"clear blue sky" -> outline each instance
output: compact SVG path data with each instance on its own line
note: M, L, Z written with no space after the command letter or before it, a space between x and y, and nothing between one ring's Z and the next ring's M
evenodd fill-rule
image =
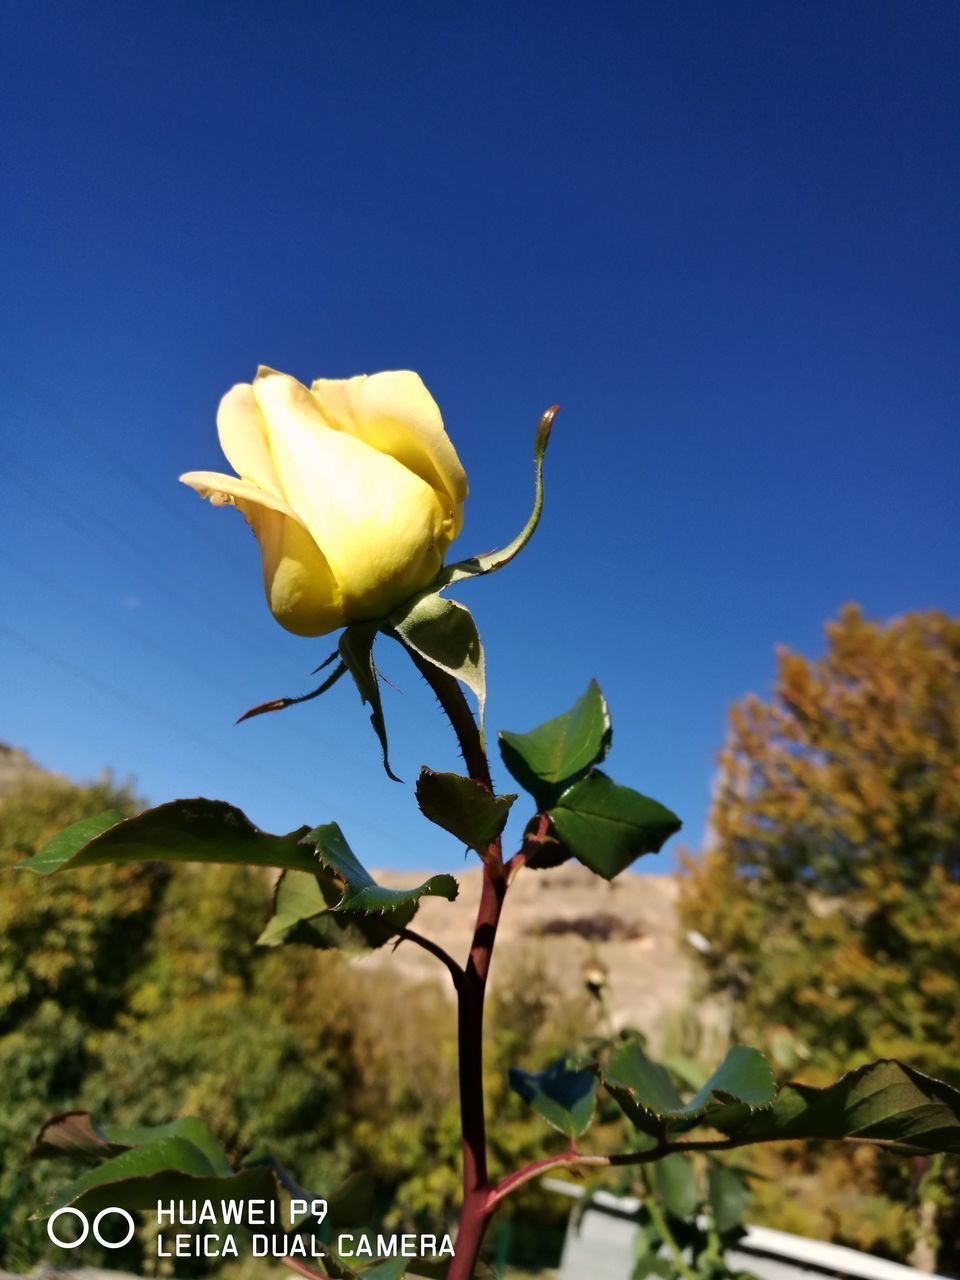
M331 647L284 634L265 610L255 544L234 512L212 510L175 481L181 470L221 467L213 422L219 395L264 362L307 379L406 366L420 371L439 402L472 482L461 554L509 539L528 513L531 431L544 405L562 404L548 463L547 511L535 542L506 572L460 589L480 622L488 653L491 725L523 729L566 707L595 674L613 705L612 774L676 807L695 846L703 829L715 753L732 699L769 688L776 643L818 651L824 620L850 599L881 617L929 606L960 610L957 546L960 8L951 1L438 4L48 3L6 5L3 35L5 331L0 356L5 474L1 737L76 778L111 764L153 802L196 793L233 800L271 830L339 818L358 853L373 865L457 867L462 854L416 813L410 791L384 779L366 717L346 682L320 702L234 728L234 715L261 699L311 688L309 672ZM411 784L420 764L454 767L442 725L403 655L386 652L387 710L397 770Z

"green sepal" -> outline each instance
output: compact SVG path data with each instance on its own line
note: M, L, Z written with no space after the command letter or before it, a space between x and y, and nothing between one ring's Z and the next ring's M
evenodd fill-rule
M262 832L238 809L224 802L198 798L171 801L126 819L113 811L80 821L58 833L34 855L15 866L45 877L63 869L137 861L224 863L299 870L316 870L316 861L302 842L306 826L281 837Z
M548 813L561 842L584 866L610 881L643 854L659 852L666 840L682 828L680 819L666 807L630 788L619 785L599 770L592 770L566 791Z
M343 894L332 910L354 913L392 912L418 902L423 896L439 896L451 901L459 894L457 880L449 874L434 875L419 885L407 890L391 889L377 884L355 856L336 822L319 826L303 837L304 843L314 846L322 863L336 872L344 883Z
M549 810L568 788L606 757L612 741L612 726L608 706L595 680L591 680L587 690L568 711L526 733L501 731L498 736L501 753L506 767L519 784L533 796L539 811Z
M336 949L349 953L362 953L382 946L411 921L418 909L415 901L381 914L368 916L335 910L343 895L344 883L325 867L318 867L317 874L286 871L280 875L274 890L272 915L257 940L258 945L272 947L289 944L308 945L320 950Z
M371 708L370 721L381 745L384 770L393 781L401 781L392 771L389 761L388 743L377 671L373 659L373 645L379 627L374 623L356 623L349 626L342 632L339 642L339 650L342 661L353 678L363 703Z
M404 646L465 684L477 698L480 729L482 734L486 693L484 652L476 624L469 610L458 602L446 599L432 591L416 597L394 613L388 620L390 630Z
M432 590L438 591L459 581L496 571L508 563L526 546L538 526L543 506L543 462L553 423L560 406L552 406L540 416L535 435L533 460L534 464L535 493L532 512L520 533L504 547L445 567L433 584Z
M905 1154L960 1153L960 1091L893 1059L881 1059L848 1072L832 1085L820 1088L796 1083L784 1084L772 1108L757 1112L745 1107L709 1107L702 1122L744 1143L794 1139L834 1139L851 1138L885 1144Z
M589 1070L571 1069L564 1057L551 1062L541 1073L532 1073L516 1068L509 1068L509 1081L511 1088L521 1096L540 1117L571 1139L576 1138L585 1132L593 1119L598 1082L595 1073Z
M426 817L481 854L502 834L512 805L517 798L515 794L493 796L481 785L472 779L452 773L435 772L423 766L416 785L416 794L419 807Z

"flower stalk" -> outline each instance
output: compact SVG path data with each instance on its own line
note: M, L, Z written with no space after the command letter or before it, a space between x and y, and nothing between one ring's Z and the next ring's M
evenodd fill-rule
M485 994L496 935L508 884L500 838L489 843L483 861L482 886L471 947L461 982L457 984L459 1088L461 1122L463 1197L453 1258L448 1273L448 1280L471 1280L492 1208L488 1171L483 1078L483 1027ZM471 779L492 794L493 789L488 759L476 721L457 680L417 655L410 655L435 694L452 727Z

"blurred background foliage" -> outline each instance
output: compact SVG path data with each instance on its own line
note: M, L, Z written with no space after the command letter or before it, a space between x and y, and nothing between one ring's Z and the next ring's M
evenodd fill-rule
M771 698L748 697L734 706L719 766L706 849L699 859L688 858L681 893L681 919L710 943L703 955L703 991L727 1002L733 1037L768 1049L782 1073L820 1084L870 1058L892 1056L960 1085L960 621L931 610L878 624L850 605L826 629L826 653L816 661L782 651ZM753 1217L796 1231L951 1270L960 1266L960 1183L955 1161L935 1167L891 1157L865 1146L810 1148L783 1146L751 1156L772 1180L756 1184Z
M0 1268L26 1270L49 1251L43 1225L27 1218L65 1174L55 1163L31 1166L28 1183L17 1170L41 1122L59 1109L86 1108L104 1122L153 1124L187 1113L206 1119L236 1161L266 1142L303 1185L323 1195L355 1169L373 1173L378 1183L383 1222L389 1227L446 1229L459 1195L459 1137L454 1006L441 985L384 977L333 954L296 946L274 950L253 947L269 911L270 875L252 868L144 865L88 869L48 881L5 873L0 918ZM504 1170L542 1154L549 1139L540 1120L507 1088L506 1067L519 1059L553 1058L593 1026L593 1006L586 995L557 994L536 969L528 969L491 1002L492 1038L486 1064L493 1157ZM113 806L129 812L138 806L130 790L105 782L83 788L43 776L27 779L0 803L0 867L9 868L70 822ZM564 1206L534 1187L513 1206L559 1228ZM135 1249L104 1257L85 1244L82 1259L139 1268L149 1264Z
M27 1184L17 1170L34 1132L51 1112L81 1106L116 1124L159 1123L184 1112L205 1118L237 1159L266 1141L303 1184L322 1194L356 1168L376 1176L384 1225L437 1229L447 1224L458 1195L459 1148L452 1004L441 985L396 978L308 948L255 949L269 905L269 878L253 869L148 865L91 869L47 881L5 873L0 909L0 1267L26 1270L45 1253L44 1229L27 1215L63 1171L34 1165ZM748 697L734 707L716 781L707 848L685 860L679 922L705 939L699 997L724 1008L731 1038L765 1048L781 1075L821 1084L870 1057L896 1056L960 1086L960 622L931 611L877 624L851 606L827 627L826 653L815 661L783 651L770 698ZM866 1146L786 1146L742 1153L758 1175L746 1218L950 1272L960 1268L960 1177L955 1163L894 1159ZM544 1126L506 1086L507 1065L549 1060L597 1030L609 1014L580 987L559 991L532 963L493 991L486 1069L493 1165L504 1170L551 1149ZM0 866L11 867L69 822L112 806L133 812L137 796L108 780L82 788L46 775L24 779L0 804ZM523 1222L557 1236L565 1206L533 1184L509 1206L521 1239ZM697 1056L697 1007L675 1020L673 1052ZM601 1119L598 1147L617 1145Z

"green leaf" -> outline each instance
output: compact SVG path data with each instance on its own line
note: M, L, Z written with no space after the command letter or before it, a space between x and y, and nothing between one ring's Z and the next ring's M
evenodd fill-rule
M333 1280L358 1280L359 1272L346 1264L341 1257L328 1247L325 1251L323 1265L328 1276Z
M568 789L549 813L561 841L581 863L607 880L611 880L642 854L658 852L669 837L679 831L682 824L674 813L659 803L629 788L618 785L602 772L595 770Z
M739 1046L731 1046L721 1063L689 1101L684 1103L665 1068L649 1059L638 1042L629 1040L617 1050L601 1072L603 1083L631 1121L644 1132L657 1134L661 1121L691 1120L703 1116L716 1098L732 1099L751 1108L771 1106L776 1095L776 1086L770 1066L757 1050Z
M830 1139L853 1138L887 1144L907 1154L960 1153L960 1092L897 1061L885 1059L855 1069L830 1086L820 1088L794 1083L783 1086L772 1108L754 1113L746 1107L709 1108L703 1122L745 1143L792 1139Z
M400 781L390 768L386 729L381 700L378 676L373 660L373 645L378 629L376 624L359 623L350 625L342 632L339 643L339 651L343 661L353 678L363 703L371 707L370 720L381 746L385 772L394 781Z
M276 946L286 942L314 942L311 932L298 930L298 926L306 926L317 917L325 916L342 896L342 886L333 874L324 868L318 868L319 874L284 871L278 879L274 888L273 907L270 918L257 940L257 946ZM337 926L350 924L345 918L332 917ZM323 948L324 944L318 940L315 944Z
M699 1195L692 1162L683 1154L675 1153L662 1158L653 1165L653 1180L656 1191L669 1213L678 1219L685 1220L693 1215L699 1203Z
M90 827L90 818L74 824L51 839L34 855L17 866L44 877L61 870L86 866L149 860L239 864L315 871L316 860L301 842L306 827L279 837L259 831L240 810L224 802L199 798L172 801L129 818L116 820L116 815L100 815L95 821L102 823L98 831ZM107 825L108 816L115 818Z
M680 1115L685 1105L665 1068L649 1059L638 1042L629 1040L618 1048L602 1071L602 1081L620 1102L620 1092L624 1091L633 1104L632 1111L637 1109L654 1117ZM651 1131L657 1133L660 1127L654 1123Z
M327 1225L338 1230L359 1227L369 1224L376 1211L377 1191L376 1181L369 1174L355 1173L348 1176L344 1182L332 1193L327 1196L327 1215L325 1221Z
M376 1181L367 1174L353 1173L334 1191L323 1197L307 1190L296 1181L269 1147L264 1145L246 1157L241 1164L243 1169L266 1167L272 1171L279 1185L293 1198L309 1201L320 1198L326 1198L327 1211L321 1228L330 1235L344 1229L368 1224L376 1212ZM313 1220L308 1212L291 1219L291 1225L301 1232L319 1235L321 1224L311 1227Z
M359 1273L364 1280L401 1280L406 1274L409 1266L413 1265L414 1260L400 1256L376 1262L371 1267L366 1267Z
M142 1147L129 1149L89 1170L59 1191L39 1216L45 1217L59 1208L72 1204L89 1213L119 1203L129 1210L155 1208L158 1199L275 1199L276 1185L272 1172L268 1168L249 1169L236 1174L219 1174L205 1154L191 1142L181 1137L168 1137Z
M145 1147L167 1138L184 1139L200 1150L209 1163L212 1170L218 1174L231 1175L233 1171L222 1146L203 1121L195 1117L186 1116L158 1126L144 1126L130 1127L102 1126L102 1131L111 1143L129 1148Z
M731 1098L755 1108L770 1107L776 1096L776 1085L770 1065L758 1050L740 1045L730 1047L721 1063L687 1105L686 1110L695 1112L707 1106L711 1099L718 1097Z
M530 1073L517 1068L509 1068L509 1081L511 1086L544 1120L570 1138L576 1138L586 1131L593 1118L598 1080L592 1071L568 1069L564 1057L551 1063L542 1073Z
M444 598L434 592L429 592L413 599L390 617L389 624L400 643L468 686L477 698L479 723L482 734L486 692L484 652L477 627L469 610L461 604Z
M438 896L453 901L458 893L457 881L449 874L434 875L416 887L404 890L386 888L377 884L355 856L338 825L332 823L317 827L304 837L304 842L314 844L322 862L338 873L345 883L343 895L333 910L359 913L388 912L418 902L423 896Z
M514 778L534 797L539 811L550 809L570 786L606 757L611 743L612 729L608 707L596 682L592 679L587 689L570 710L526 733L502 731L499 735L500 750L506 766Z
M533 507L530 517L521 531L513 540L500 550L488 552L444 568L434 583L434 590L440 590L458 581L496 571L513 559L528 543L538 525L543 506L543 459L548 445L553 422L560 406L552 406L541 415L535 434L534 452L535 490Z
M452 834L463 843L483 854L488 846L500 836L505 826L510 809L517 795L492 796L483 786L471 779L457 774L436 772L424 767L417 781L416 792L419 807L427 818Z
M52 870L57 870L62 863L83 846L124 820L124 814L116 810L110 810L82 819L57 832L35 855L16 865L17 869L26 869L42 875L51 874L45 868L48 864Z
M73 1111L53 1116L43 1124L27 1156L27 1161L66 1156L100 1160L118 1155L129 1149L146 1146L168 1138L183 1139L199 1150L215 1173L229 1174L233 1172L222 1147L204 1122L195 1117L181 1117L161 1125L132 1127L104 1126L97 1123L88 1111Z
M54 1115L42 1125L26 1157L26 1163L44 1159L65 1156L88 1159L101 1159L121 1152L127 1144L117 1144L109 1140L88 1111L71 1111Z
M395 936L398 930L409 924L417 910L417 903L409 903L382 915L366 916L334 910L343 895L344 883L325 868L318 868L319 874L287 871L282 873L275 886L272 915L257 941L258 945L304 944L321 950L335 949L355 954L378 948Z
M711 1160L708 1169L708 1198L717 1232L723 1235L739 1227L750 1196L749 1190L744 1180L732 1170Z
M656 1253L651 1250L640 1256L632 1273L631 1280L648 1280L648 1277L656 1276L663 1280L676 1280L677 1272L674 1264L670 1258ZM662 1248L662 1243L657 1235L655 1248Z

